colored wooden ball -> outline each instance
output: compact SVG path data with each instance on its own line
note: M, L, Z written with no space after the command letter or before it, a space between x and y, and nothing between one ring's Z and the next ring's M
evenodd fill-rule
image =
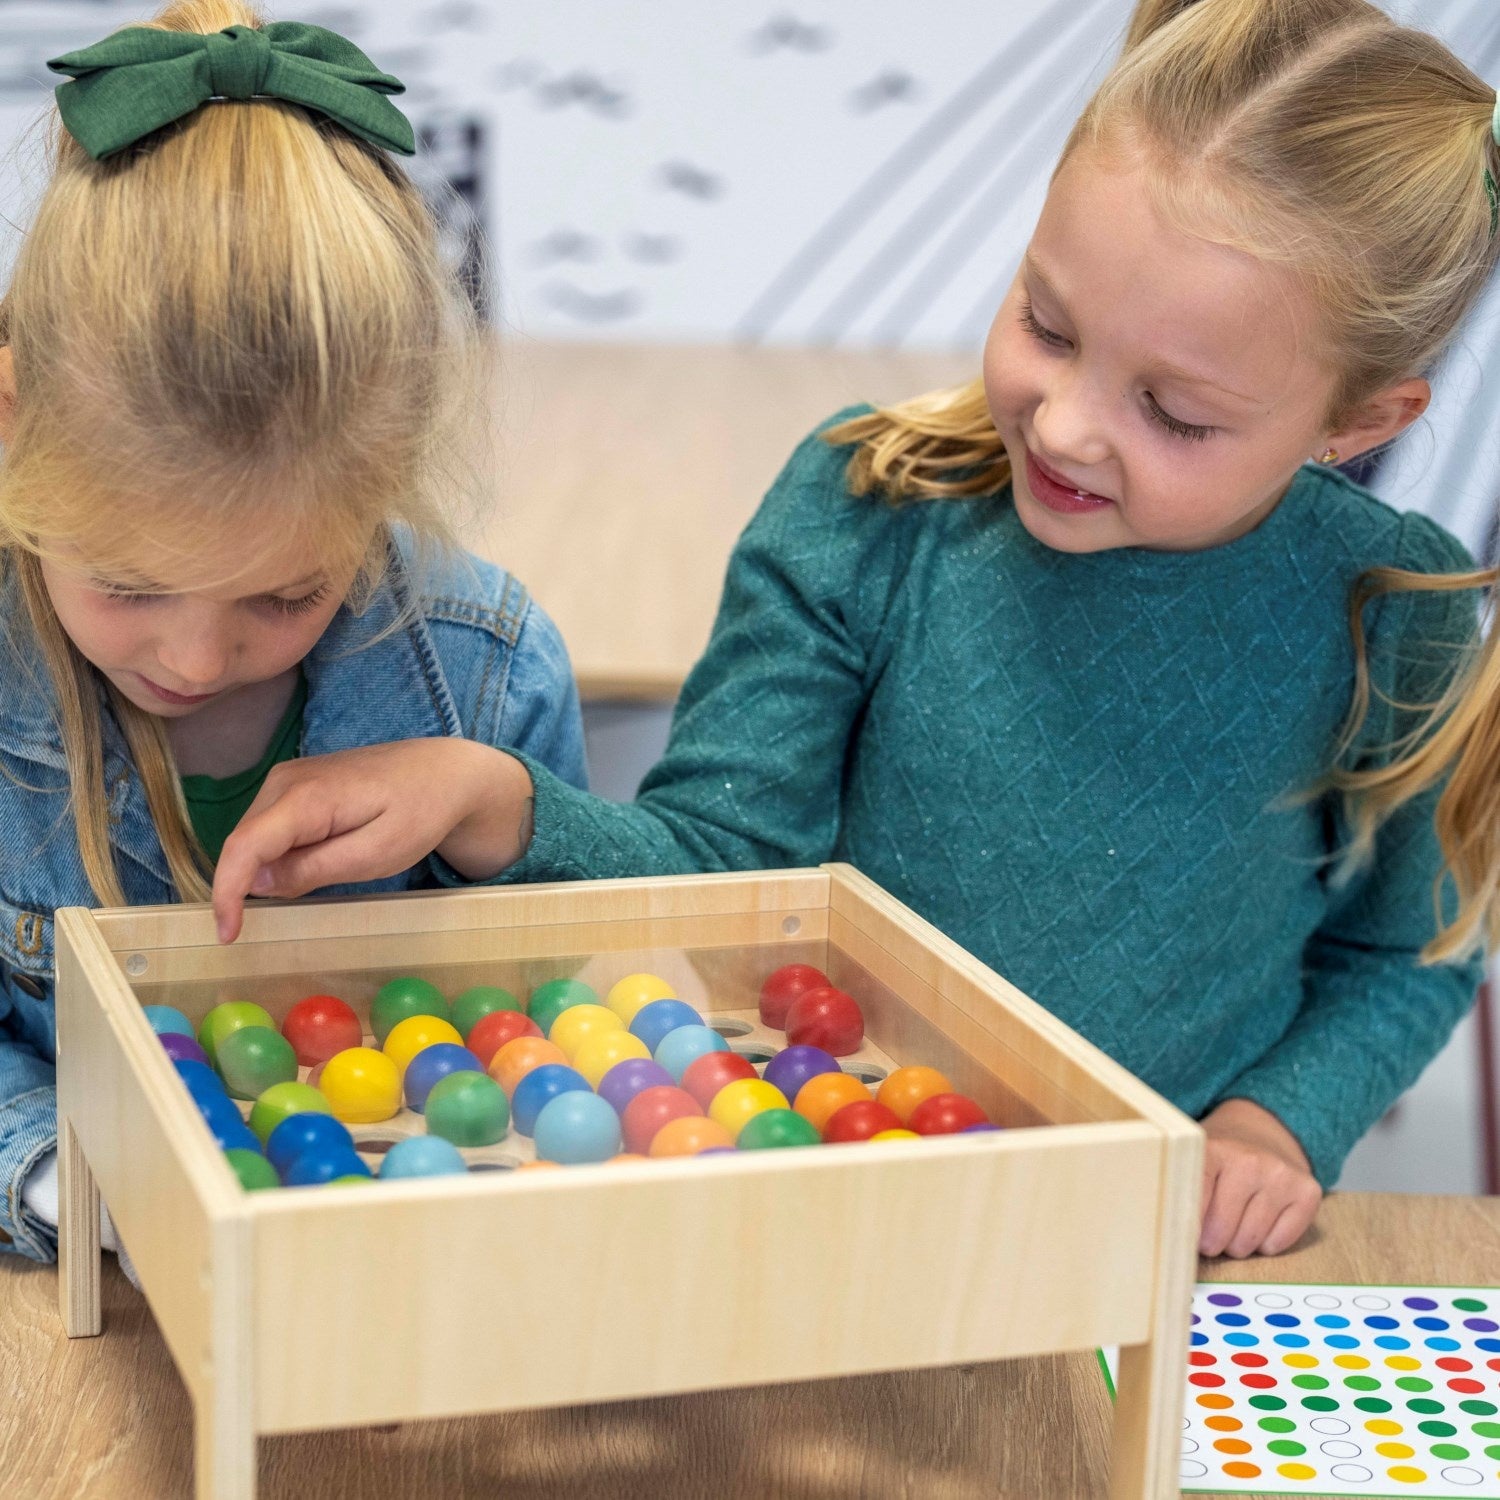
M438 1044L445 1044L463 1047L463 1040L458 1030L447 1019L427 1014L409 1016L395 1024L388 1033L381 1049L392 1061L403 1076L414 1058L425 1049Z
M730 1045L721 1034L706 1025L689 1025L675 1028L664 1036L653 1054L656 1061L672 1075L674 1082L680 1083L687 1067L700 1057L710 1053L728 1051Z
M286 1187L327 1185L344 1176L370 1177L372 1172L352 1148L334 1146L326 1149L314 1147L301 1152L290 1165L283 1178Z
M548 1034L548 1039L560 1048L571 1062L575 1058L580 1045L589 1038L622 1030L622 1024L616 1013L601 1005L583 1004L569 1007L557 1016Z
M370 1008L370 1028L374 1035L377 1047L383 1047L388 1035L399 1022L415 1015L429 1015L450 1021L451 1009L446 998L438 988L427 980L414 976L402 976L390 980L377 991Z
M511 1111L503 1090L485 1072L475 1070L454 1072L438 1080L427 1094L425 1114L428 1133L447 1140L456 1146L481 1146L493 1144L504 1138L509 1127Z
M670 1121L659 1129L649 1145L649 1156L658 1158L696 1155L714 1148L732 1148L734 1143L727 1130L712 1119L700 1116L684 1116Z
M622 1152L609 1159L609 1164L626 1164L647 1162L649 1158L638 1153Z
M681 1076L680 1086L694 1098L703 1110L707 1111L714 1097L727 1084L740 1079L751 1079L758 1076L754 1066L747 1058L730 1050L707 1052L690 1063Z
M454 998L451 1005L451 1022L465 1040L476 1023L486 1015L502 1010L524 1013L524 1008L518 998L508 990L493 986L478 985L467 989Z
M169 1057L175 1061L193 1060L208 1066L209 1060L206 1052L191 1034L185 1034L175 1031L157 1033L158 1039Z
M527 1007L527 1013L537 1026L541 1035L549 1036L551 1027L561 1012L573 1006L599 1003L599 996L589 985L574 979L557 979L539 986L531 995Z
M984 1112L973 1099L954 1093L941 1093L929 1097L916 1106L907 1122L910 1129L922 1136L930 1136L957 1133L972 1125L988 1123Z
M318 1084L337 1118L348 1123L373 1123L393 1118L401 1104L401 1075L395 1063L382 1052L366 1047L357 1047L344 1050L323 1065Z
M794 1045L781 1050L764 1066L763 1077L781 1090L789 1100L796 1100L802 1086L812 1077L841 1071L839 1063L833 1055L816 1046Z
M772 1108L760 1112L747 1121L737 1139L736 1144L740 1150L772 1149L822 1144L819 1135L809 1121L789 1108Z
M844 1105L829 1118L822 1133L823 1140L831 1144L867 1141L881 1131L901 1128L901 1121L889 1108L875 1100L867 1098Z
M831 981L817 968L804 964L790 964L777 969L762 984L759 1001L759 1017L763 1025L778 1030L785 1029L787 1012L794 1001L807 991L828 987Z
M659 976L647 973L636 973L624 977L615 983L607 994L605 1004L616 1013L628 1028L637 1014L644 1006L657 1000L677 998L675 989Z
M142 1010L154 1033L160 1037L171 1034L185 1035L190 1038L194 1037L194 1028L186 1015L180 1010L174 1007L163 1005L145 1005Z
M274 1167L260 1152L238 1147L232 1147L225 1151L225 1157L245 1191L258 1191L280 1187L280 1181Z
M788 1102L780 1090L761 1078L741 1080L729 1083L716 1095L709 1107L709 1116L725 1128L736 1141L745 1125L756 1115L770 1109L785 1109L789 1107Z
M536 1021L518 1011L498 1010L482 1017L471 1029L467 1037L467 1045L486 1069L501 1048L521 1036L541 1037L542 1033Z
M216 1052L219 1042L234 1031L249 1026L257 1026L275 1030L274 1020L264 1008L250 1002L226 1002L209 1009L200 1026L197 1038L212 1065L217 1066Z
M211 1132L217 1145L225 1152L236 1149L254 1152L259 1150L259 1142L241 1118L237 1123L226 1123L221 1126L211 1126Z
M908 1129L896 1128L878 1132L870 1138L871 1142L878 1142L904 1140L917 1140L922 1139L916 1133Z
M545 1063L566 1064L567 1060L560 1048L541 1036L531 1035L516 1038L502 1046L491 1058L487 1071L504 1090L508 1097L513 1096L516 1085L529 1072Z
M395 1143L384 1156L378 1174L382 1180L416 1178L467 1174L467 1165L457 1148L450 1142L438 1136L426 1135L406 1138Z
M216 1066L230 1095L235 1098L253 1101L274 1084L296 1081L298 1069L296 1057L291 1044L278 1032L268 1027L246 1026L226 1034L217 1044Z
M658 1086L670 1086L674 1083L671 1075L651 1058L630 1058L617 1064L606 1072L596 1089L622 1116L630 1102L645 1089Z
M903 1125L908 1123L913 1112L924 1100L939 1094L953 1092L952 1085L944 1074L931 1066L913 1065L896 1069L881 1082L875 1097L894 1112Z
M604 1099L592 1092L571 1091L554 1096L540 1111L534 1124L534 1142L538 1158L568 1164L582 1164L606 1161L618 1153L623 1142L619 1116Z
M997 1132L1002 1128L991 1122L985 1121L964 1126L959 1133L974 1133Z
M851 1103L872 1098L870 1091L861 1081L849 1074L840 1073L816 1075L804 1084L795 1098L794 1107L821 1133L834 1113Z
M407 1107L419 1113L424 1113L431 1090L440 1080L458 1072L484 1073L475 1055L462 1045L448 1042L440 1042L426 1047L413 1057L403 1076L403 1091Z
M331 1107L321 1091L306 1084L294 1080L274 1084L259 1095L251 1109L248 1122L252 1131L263 1145L282 1122L296 1114L307 1113L331 1114Z
M560 1094L572 1091L591 1092L587 1080L570 1066L548 1063L531 1070L517 1083L512 1102L515 1126L520 1133L527 1136L532 1135L537 1117L546 1104Z
M807 991L795 999L786 1014L786 1035L791 1044L819 1047L836 1057L850 1055L859 1049L864 1037L863 1015L853 997L831 986Z
M598 1089L605 1075L621 1061L649 1058L650 1054L645 1043L621 1027L613 1031L603 1032L589 1036L579 1045L572 1057L572 1064L588 1081L593 1088Z
M653 1055L666 1035L675 1029L685 1026L702 1026L703 1018L695 1008L677 999L662 999L649 1002L638 1009L629 1024L630 1032L643 1041Z
M291 1116L273 1129L266 1141L265 1155L283 1179L295 1159L305 1151L315 1149L327 1151L338 1145L353 1150L353 1137L346 1127L330 1114L308 1112Z
M673 1084L650 1086L635 1095L625 1108L622 1118L624 1144L629 1152L644 1154L648 1152L658 1132L673 1120L698 1115L701 1111L693 1097Z
M192 1097L196 1100L205 1095L227 1096L222 1079L207 1063L192 1059L174 1059L173 1066Z
M345 1002L337 997L319 994L306 997L291 1008L282 1024L281 1031L294 1048L299 1065L311 1067L349 1048L360 1046L364 1039L363 1027L355 1011Z

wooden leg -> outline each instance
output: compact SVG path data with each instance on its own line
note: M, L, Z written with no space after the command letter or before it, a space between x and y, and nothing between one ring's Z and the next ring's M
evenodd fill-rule
M257 1484L257 1439L249 1411L232 1409L215 1393L197 1404L195 1412L195 1500L254 1500Z
M101 1261L100 1236L100 1194L73 1127L66 1117L60 1117L58 1153L59 1179L59 1303L65 1331L69 1338L99 1335L102 1327L100 1291Z

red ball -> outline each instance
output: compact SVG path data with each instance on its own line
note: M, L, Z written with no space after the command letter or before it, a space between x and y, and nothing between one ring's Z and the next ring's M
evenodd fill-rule
M643 1155L647 1153L654 1137L662 1127L676 1119L702 1115L702 1111L694 1098L682 1089L671 1085L656 1085L643 1090L629 1102L621 1119L625 1151Z
M829 987L830 981L820 970L805 964L791 964L779 968L764 981L760 994L759 1015L762 1024L777 1030L785 1028L787 1012L794 1001L809 990Z
M281 1027L282 1035L292 1045L298 1064L310 1067L327 1060L339 1052L362 1045L364 1035L361 1023L355 1012L345 1001L329 995L313 995L298 1002L288 1013Z
M863 1016L856 1002L847 993L830 986L805 992L794 1001L785 1016L786 1033L790 1044L816 1046L835 1056L846 1056L858 1050L864 1037Z
M495 1054L507 1043L521 1036L543 1036L540 1027L520 1010L498 1010L483 1016L470 1031L465 1045L477 1056L482 1066L487 1069Z
M872 1099L851 1102L837 1110L828 1121L823 1133L823 1140L828 1143L847 1143L864 1141L880 1131L904 1128L900 1119L890 1108Z
M707 1052L694 1060L685 1070L681 1079L681 1087L695 1099L702 1110L706 1111L717 1094L726 1084L741 1079L755 1078L757 1074L754 1066L748 1059L732 1051Z
M908 1128L923 1136L957 1133L972 1125L989 1122L984 1112L976 1102L966 1096L953 1093L944 1093L931 1096L918 1105L909 1118Z

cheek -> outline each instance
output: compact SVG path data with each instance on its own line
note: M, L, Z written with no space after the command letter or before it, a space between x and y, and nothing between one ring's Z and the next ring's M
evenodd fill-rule
M986 342L983 366L984 387L992 418L1000 429L1013 428L1021 414L1029 410L1037 400L1037 381L1034 370L1035 353L1032 342L1006 304L1002 309Z

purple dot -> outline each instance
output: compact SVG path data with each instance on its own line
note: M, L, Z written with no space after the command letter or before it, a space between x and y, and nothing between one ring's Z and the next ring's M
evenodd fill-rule
M1413 1296L1404 1299L1403 1305L1414 1310L1423 1311L1432 1311L1438 1307L1438 1303L1431 1298Z
M1200 1315L1194 1313L1191 1317L1191 1324L1195 1326L1198 1325L1201 1321Z
M1471 1318L1465 1320L1463 1326L1475 1332L1486 1333L1496 1332L1500 1325L1493 1321L1481 1318Z
M1213 1293L1207 1298L1208 1302L1214 1305L1226 1307L1235 1307L1240 1305L1242 1300L1238 1295L1227 1293Z

